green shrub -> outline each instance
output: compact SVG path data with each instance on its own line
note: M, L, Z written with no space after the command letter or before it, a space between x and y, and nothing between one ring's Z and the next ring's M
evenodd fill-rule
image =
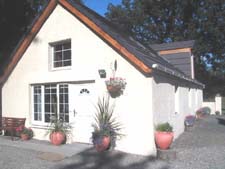
M167 122L165 123L161 123L156 126L156 131L168 132L172 132L173 131L173 127Z

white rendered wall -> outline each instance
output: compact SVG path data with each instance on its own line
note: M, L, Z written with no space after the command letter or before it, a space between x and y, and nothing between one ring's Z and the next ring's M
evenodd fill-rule
M216 96L215 99L215 111L219 111L220 114L222 114L222 97L220 96Z
M161 77L161 79L159 78L154 78L153 87L153 103L154 123L155 125L159 123L165 122L169 122L173 127L174 133L176 138L181 134L183 133L184 129L184 120L186 116L191 114L194 115L196 110L202 107L202 90L198 89L190 89L187 87L180 86L176 86L172 83L168 83L169 79L166 80Z
M196 93L196 89L192 88L189 88L189 100L188 104L189 102L189 107L190 111L189 112L191 115L195 115L197 109L197 105L196 101L197 103Z
M215 101L208 102L210 101L206 102L203 102L203 107L207 107L210 108L211 111L210 114L215 115L215 112L218 111L219 111L221 116L222 112L223 102L223 97L219 96L216 96L215 99Z
M167 122L172 123L172 116L175 116L175 86L172 85L168 83L163 82L159 82L161 81L161 79L157 79L157 81L154 77L153 86L153 106L154 120L154 124L157 125L158 123L162 123Z
M203 107L207 107L210 108L210 114L215 114L216 109L216 105L215 102L203 102Z
M176 100L176 98L175 101L179 101L174 103L176 104L174 105L179 107L178 108L176 112L177 113L172 116L172 122L174 129L175 134L175 138L176 138L181 134L183 133L184 129L184 123L183 123L185 118L190 112L189 108L187 102L188 104L188 93L189 89L184 87L177 87L176 93L175 92L175 97L176 97L177 94L178 99Z
M152 109L152 82L151 78L147 78L143 75L109 46L92 32L84 25L61 6L57 6L55 10L48 19L39 32L34 40L28 48L4 85L2 90L3 100L2 109L3 107L3 116L27 117L26 125L33 127L35 134L35 138L42 139L48 139L43 128L33 126L31 122L31 84L57 82L91 80L95 80L95 89L96 97L106 94L105 79L99 79L98 69L106 69L108 79L112 75L111 70L112 63L117 59L118 65L118 70L116 76L126 78L127 85L123 96L115 100L116 106L115 114L123 125L123 134L125 135L118 143L116 149L135 154L150 155L156 155L154 139L154 133ZM72 67L66 70L54 71L49 70L49 43L63 40L71 38L72 52ZM92 111L94 116L95 111L94 106Z
M201 108L203 105L203 90L199 89L197 89L197 109Z

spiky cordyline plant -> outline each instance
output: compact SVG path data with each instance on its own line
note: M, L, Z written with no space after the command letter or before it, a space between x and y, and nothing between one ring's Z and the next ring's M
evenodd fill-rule
M115 143L116 139L120 138L122 135L122 134L118 132L121 130L121 124L118 122L117 121L115 117L113 117L114 107L115 109L115 104L110 105L110 101L109 97L103 97L101 100L99 97L98 102L96 108L97 112L95 115L95 123L92 125L94 129L94 131L92 134L92 139L94 144L101 144L102 137L107 136L109 136L111 141L111 146L115 147Z

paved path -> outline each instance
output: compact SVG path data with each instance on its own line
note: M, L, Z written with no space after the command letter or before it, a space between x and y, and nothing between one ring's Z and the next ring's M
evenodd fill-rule
M81 151L75 152L76 148L71 147L71 151L73 154L69 153L64 160L54 162L40 159L40 154L45 151L47 152L51 149L48 149L49 144L45 143L40 145L43 148L38 148L38 144L34 141L28 142L32 148L26 147L24 142L18 141L12 142L9 140L6 145L0 136L0 168L3 169L225 169L225 125L219 125L214 117L208 117L197 122L195 126L191 130L186 132L174 142L172 148L177 151L177 159L172 161L163 161L152 158L128 154L116 151L112 151L103 153L98 153L91 147L87 147ZM52 153L57 153L56 149L61 147L54 148L53 146L52 150L55 149ZM16 142L20 144L20 146L15 146ZM70 150L66 149L66 151L70 151ZM79 144L75 146L79 146Z
M0 146L9 146L17 148L22 148L24 149L37 151L42 152L48 152L60 154L66 158L70 157L86 150L92 147L92 146L88 144L74 143L70 144L66 144L59 146L57 146L51 145L49 141L42 141L33 139L28 141L23 141L19 139L15 140L16 141L11 141L9 137L1 136L0 139Z

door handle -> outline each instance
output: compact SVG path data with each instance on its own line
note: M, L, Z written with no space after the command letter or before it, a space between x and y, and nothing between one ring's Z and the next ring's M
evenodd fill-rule
M74 118L77 113L75 109L73 110L74 116Z

